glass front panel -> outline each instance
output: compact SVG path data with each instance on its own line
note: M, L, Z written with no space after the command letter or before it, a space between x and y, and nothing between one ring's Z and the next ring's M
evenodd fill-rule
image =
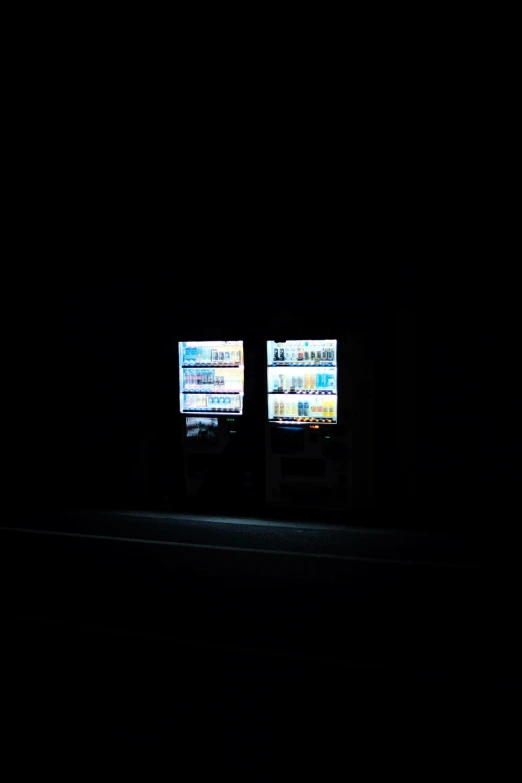
M293 421L304 424L314 422L326 424L337 422L338 389L337 384L337 340L289 340L284 342L267 341L268 385L268 418L273 421Z
M188 341L179 343L180 401L180 409L182 413L201 412L211 413L215 415L231 413L241 416L243 409L244 381L243 341Z

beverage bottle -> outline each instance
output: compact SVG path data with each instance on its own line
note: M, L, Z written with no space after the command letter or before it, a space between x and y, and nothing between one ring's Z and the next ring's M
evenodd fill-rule
M301 400L299 400L298 405L298 416L301 417L303 416L304 407L303 405L303 401Z
M303 361L304 359L304 352L303 348L302 343L298 343L298 361Z
M309 402L306 398L304 402L304 406L303 410L305 418L308 418L310 414L310 407Z
M292 403L292 414L295 416L297 416L298 410L297 402L295 399Z
M279 360L279 356L278 349L277 347L274 347L274 352L273 361L276 362Z
M314 390L316 386L316 376L315 372L312 372L310 375L309 385L311 390Z
M285 405L284 400L281 400L279 406L279 410L280 416L283 416L285 411Z
M335 404L333 399L331 399L329 405L329 416L332 418L334 418L335 412Z
M305 374L304 377L304 387L305 389L309 389L310 387L310 376L309 374Z
M301 375L297 376L297 387L298 389L302 389L303 387L303 377L304 376Z
M273 391L278 391L279 387L279 383L278 376L274 374L273 377Z
M279 413L279 403L277 398L276 397L274 404L274 416L277 417L278 417Z
M319 418L321 418L323 415L323 402L321 398L322 397L319 397L317 403L317 413Z
M333 362L335 359L334 343L330 342L328 345L328 360Z

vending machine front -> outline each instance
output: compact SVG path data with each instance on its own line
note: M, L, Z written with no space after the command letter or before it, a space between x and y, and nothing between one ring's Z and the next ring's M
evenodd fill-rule
M336 339L297 339L280 341L267 340L266 473L266 503L306 507L345 508L350 504L351 470L348 426L339 418L341 413L338 377L339 364L338 359L339 344ZM349 398L349 383L342 392Z
M243 341L193 341L179 342L179 402L180 406L186 494L190 497L197 497L218 500L234 490L234 441L241 429L241 418L243 414L244 386L244 364Z

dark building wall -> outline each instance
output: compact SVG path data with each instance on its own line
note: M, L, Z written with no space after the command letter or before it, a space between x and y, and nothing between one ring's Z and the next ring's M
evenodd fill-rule
M242 323L241 336L253 346L248 373L252 389L258 368L252 366L267 333L287 328L297 332L307 320L322 321L319 306L307 308L299 297L280 308L281 294L268 285L254 290L246 286L218 293L200 286L196 300L200 309L196 312L189 296L191 277L171 275L167 284L139 281L70 285L51 293L18 288L7 354L9 385L5 446L9 459L6 501L27 506L122 507L156 508L176 506L183 492L177 406L176 345L196 319L198 330L217 329L232 340ZM505 415L496 403L503 389L502 356L494 350L492 334L451 316L452 309L419 308L413 286L361 285L333 293L325 330L355 336L362 375L372 379L360 385L358 448L372 470L359 467L357 507L372 511L380 525L403 523L415 526L467 526L469 509L493 502L514 479L507 450L500 450L500 431ZM253 460L259 475L262 470L262 440Z

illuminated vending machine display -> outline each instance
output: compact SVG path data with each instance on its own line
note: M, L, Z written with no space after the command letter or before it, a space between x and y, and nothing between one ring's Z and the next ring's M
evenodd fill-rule
M274 422L289 422L302 425L325 425L336 424L338 419L337 351L337 340L315 339L317 340L288 340L283 342L267 341L268 382L268 420Z
M184 414L208 414L214 416L229 415L240 416L243 412L244 380L243 341L188 341L179 343L180 412Z

